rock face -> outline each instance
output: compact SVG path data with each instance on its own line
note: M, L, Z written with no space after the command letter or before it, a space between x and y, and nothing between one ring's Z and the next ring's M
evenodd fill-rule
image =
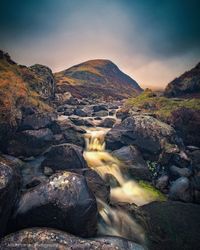
M121 99L125 98L129 96L133 93L138 93L142 90L136 82L128 76L119 70L117 66L110 61L106 60L91 60L72 67L66 70L56 73L55 76L57 84L57 93L63 93L67 91L71 92L73 96L80 98L81 97L85 97L107 99L112 98L116 99ZM95 88L95 93L93 92Z
M55 80L52 72L51 69L43 65L37 64L34 65L29 68L38 76L38 77L41 81L39 82L42 84L37 85L37 89L36 90L40 95L42 97L46 99L53 99L55 95Z
M169 153L176 152L178 147L177 145L181 145L182 141L178 138L174 129L170 126L150 116L140 115L135 115L135 116L127 118L120 123L116 125L110 130L106 136L107 147L110 149L117 149L125 145L133 145L137 146L142 153L147 155L147 158L152 158L159 155L164 151Z
M51 147L45 154L45 159L42 164L43 167L49 167L55 171L60 170L78 169L87 168L87 165L83 157L83 152L81 147L71 144L59 144L61 145L56 145Z
M14 137L9 143L7 148L7 152L11 155L18 156L28 156L26 157L32 156L36 156L42 153L52 144L53 144L54 138L52 131L48 128L42 128L44 129L34 130L27 130L20 132L16 133Z
M114 118L106 118L98 125L101 127L112 128L116 121Z
M0 226L0 238L5 233L5 229L7 225L7 223L14 205L18 197L19 193L20 177L18 168L19 166L15 163L1 156L0 157Z
M0 242L0 248L5 250L13 248L14 249L28 249L31 242L31 247L39 249L43 249L47 247L52 248L56 250L63 249L74 249L91 250L95 249L104 250L112 250L116 249L125 250L144 250L143 247L133 242L117 237L109 237L101 238L85 239L79 238L58 230L47 228L29 228L31 229L26 229L7 236Z
M24 228L41 226L44 227L51 227L63 230L79 236L87 237L92 236L96 233L97 219L97 207L95 198L87 185L85 178L82 176L74 173L66 172L60 172L50 177L48 181L37 186L24 193L21 197L18 203L13 217L9 225L9 230L13 231Z
M174 97L183 96L189 94L199 94L200 92L200 63L198 63L194 68L189 71L186 72L179 77L174 80L168 84L165 90L165 95L168 97Z

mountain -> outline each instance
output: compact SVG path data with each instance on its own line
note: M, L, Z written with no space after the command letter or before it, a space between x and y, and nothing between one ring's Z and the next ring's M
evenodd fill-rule
M57 86L57 92L60 93L67 92L71 92L73 96L80 98L83 97L89 97L100 98L102 97L106 99L112 98L119 99L127 98L129 96L135 93L140 93L142 90L136 81L135 81L130 77L122 72L115 64L108 60L102 60L99 59L95 60L91 60L74 66L68 69L54 74L56 80Z
M167 85L167 86L164 93L166 97L175 97L193 95L191 96L199 95L200 93L200 63L198 63L195 67L181 75L181 76L175 79Z

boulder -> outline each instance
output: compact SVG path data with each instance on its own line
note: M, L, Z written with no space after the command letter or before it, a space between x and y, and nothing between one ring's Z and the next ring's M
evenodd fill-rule
M100 111L93 113L93 116L102 117L108 116L108 111L100 110L102 111Z
M130 116L129 111L128 109L119 109L118 111L117 109L116 116L117 118L123 120Z
M19 193L20 183L19 164L18 164L12 160L7 159L3 156L0 156L0 238L4 235L8 220L11 214L13 208L18 197Z
M128 173L133 177L136 179L143 180L151 180L151 175L146 162L144 160L141 154L136 147L135 147L131 145L129 146L125 146L117 150L113 151L112 155L113 154L116 157L121 161L122 161L125 170L128 170Z
M42 153L52 144L53 144L54 138L52 131L48 128L42 128L44 129L34 130L27 130L16 133L16 134L13 139L9 142L7 150L8 154L16 156L28 156L26 157L32 156L36 156Z
M163 192L163 193L167 193L168 189L169 181L169 176L167 175L163 175L159 177L156 181L156 188Z
M153 202L149 204L145 205L140 208L140 218L147 223L146 224L147 246L149 250L170 250L174 249L179 250L183 250L200 249L199 232L200 224L200 220L199 205L188 203L169 201L164 202Z
M51 127L52 132L56 135L56 134L58 135L60 134L64 138L63 143L65 142L68 143L72 143L80 146L84 146L85 142L84 137L85 130L81 129L76 126L69 120L65 119L66 120L58 120L53 123Z
M55 114L39 113L34 113L36 114L29 115L23 118L21 124L18 129L19 131L28 130L37 130L42 128L46 128L50 127L52 122L56 119L56 115Z
M112 128L116 121L116 119L112 118L105 118L98 126L102 127L111 128Z
M180 177L175 181L174 182L171 186L169 192L169 198L173 200L188 202L192 202L192 196L190 183L188 178L184 177Z
M71 94L72 93L66 92L62 92L64 93L56 93L55 96L55 101L57 105L62 105L66 104L74 103L73 101L74 99ZM73 105L75 104L71 104Z
M74 110L74 115L76 115L82 117L87 117L88 115L88 113L83 110L79 108L78 108Z
M170 166L169 170L170 176L172 179L176 179L180 177L190 177L192 175L192 171L188 168L181 168L174 165L173 165L171 166Z
M45 159L42 163L42 168L47 167L49 167L55 171L59 170L63 170L78 169L87 168L87 164L84 159L83 156L83 152L82 148L76 145L65 143L66 144L55 145L50 147L48 151L44 154Z
M23 193L19 201L16 206L14 214L9 223L8 231L12 232L21 229L29 227L50 227L66 231L73 234L84 237L90 237L95 235L97 224L97 207L95 197L89 189L85 179L83 176L73 173L64 171L51 176L49 180Z
M117 124L107 133L106 138L107 148L114 150L119 148L125 145L135 145L148 160L154 160L160 157L167 159L167 161L171 161L171 155L180 152L180 149L183 145L181 140L176 134L175 130L171 126L156 119L150 116L138 115L132 116L134 117L129 117L124 120L119 124ZM161 155L164 151L165 155Z
M89 239L85 239L73 236L62 231L54 229L48 228L28 228L30 229L25 229L14 233L7 236L1 240L0 244L0 248L5 250L12 249L30 249L30 243L32 248L37 249L45 249L45 248L58 250L61 249L74 249L91 250L95 249L104 250L112 250L116 249L125 250L145 250L142 246L133 242L129 241L119 237L105 237Z
M77 126L82 126L93 127L94 126L93 122L89 119L82 119L75 117L70 117L70 120Z
M94 112L105 111L109 110L108 109L107 105L101 104L93 106L93 108Z

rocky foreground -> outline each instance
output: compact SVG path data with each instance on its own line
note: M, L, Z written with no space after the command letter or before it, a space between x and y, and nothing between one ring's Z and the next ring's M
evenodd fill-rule
M23 86L25 93L17 92L11 96L7 93L5 84L0 96L2 116L0 124L0 239L0 249L56 249L146 249L159 250L186 249L184 250L200 249L199 235L200 221L199 207L200 199L200 150L197 146L184 144L183 139L176 129L151 113L146 113L139 109L131 110L124 110L122 101L106 101L98 102L90 97L78 99L74 97L68 92L56 93L56 84L50 70L38 65L31 69L16 65L8 56L1 54L3 62L1 65L6 83L8 83L8 71L5 65L9 66L13 76L17 77L19 85L14 87ZM85 147L85 135L87 130L96 127L108 130L105 140L107 150L115 157L122 162L124 173L133 179L139 181L149 190L150 184L165 196L165 201L156 201L141 206L117 202L111 199L110 190L112 183L101 178L98 173L90 168L83 155ZM130 232L118 234L110 233L111 237L99 230L102 220L100 213L99 199L113 209L129 215L144 231L144 237L141 241L141 234L133 227ZM108 219L111 225L116 219L114 215L108 213ZM30 88L27 84L27 79L38 82ZM129 228L128 224L123 225L124 218L122 215L122 230ZM2 95L6 94L10 98L8 103ZM126 239L118 236L127 235Z

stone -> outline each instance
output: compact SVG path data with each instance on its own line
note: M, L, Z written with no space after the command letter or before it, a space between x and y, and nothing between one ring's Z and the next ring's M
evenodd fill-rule
M52 248L56 250L63 249L78 249L87 250L85 249L91 250L95 249L102 250L145 250L142 246L131 241L118 237L106 237L87 239L79 238L62 231L50 228L28 228L30 229L25 229L14 233L7 236L1 240L0 244L0 248L5 250L10 249L14 249L18 250L23 249L30 249L30 242L32 248L37 249L42 249L46 248L50 249Z
M106 118L99 124L99 128L100 127L112 128L116 121L114 118Z
M97 207L95 197L89 189L85 179L83 176L73 173L64 171L53 175L49 179L49 180L23 193L20 198L16 206L13 216L9 222L8 231L11 232L21 229L31 227L50 227L62 230L78 236L86 237L90 237L95 235L97 227Z
M0 156L0 239L5 233L6 228L10 215L11 217L12 210L18 198L19 194L20 183L21 179L20 178L19 167L20 167L18 163L17 162L7 158L4 156Z
M175 181L174 182L171 186L169 190L169 198L172 200L188 202L192 202L192 197L190 183L188 178L184 177L180 177Z
M87 164L84 159L83 156L83 152L82 148L76 145L65 143L66 144L55 145L49 148L49 149L44 155L45 159L42 163L42 167L44 170L44 167L48 167L55 171L61 170L80 169L87 168Z
M125 146L119 149L112 152L112 154L120 160L123 164L123 169L128 170L128 172L133 178L141 180L151 180L151 175L146 162L144 160L141 154L137 148L131 145L129 146Z
M108 116L108 111L101 110L101 111L96 112L92 115L99 117L103 117Z
M107 105L101 104L93 106L93 108L94 112L105 111L109 110L108 109Z
M172 177L172 179L176 179L180 177L190 177L192 175L192 171L188 168L180 168L176 166L172 165L169 169L170 177Z
M52 131L48 128L42 128L44 129L34 130L27 130L16 133L13 139L9 142L7 150L8 154L16 156L28 156L26 157L32 156L36 156L44 152L49 146L53 144L54 138Z

